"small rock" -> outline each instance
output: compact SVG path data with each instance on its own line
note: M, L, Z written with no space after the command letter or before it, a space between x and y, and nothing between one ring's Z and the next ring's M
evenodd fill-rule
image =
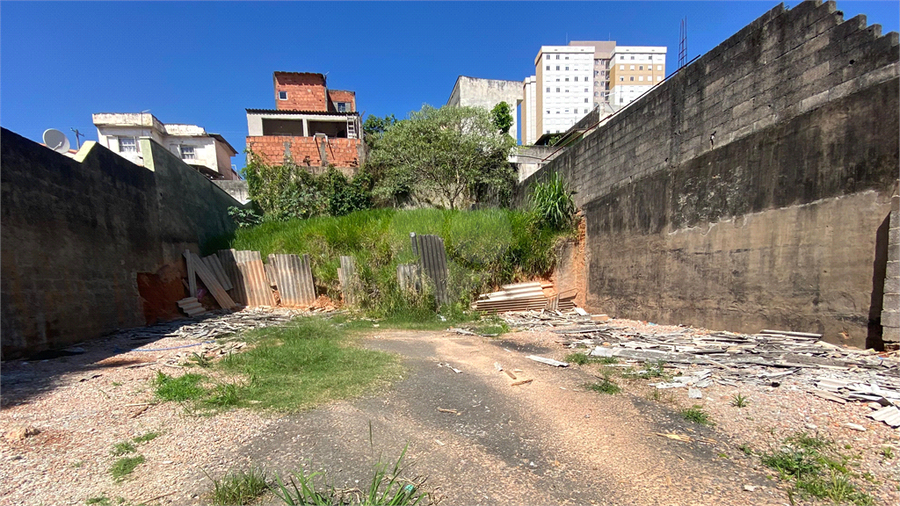
M688 391L688 397L692 399L702 399L702 392L698 389L693 388L689 388Z
M812 430L816 430L818 429L817 425L810 423L806 423L805 426L807 429Z
M848 422L843 425L846 427L855 430L863 432L867 429L861 425L853 423Z
M750 492L751 492L755 491L758 487L753 485L745 484L743 487L744 490Z
M14 427L6 433L5 438L10 442L22 440L29 437L39 434L40 430L32 426L21 426L17 427Z

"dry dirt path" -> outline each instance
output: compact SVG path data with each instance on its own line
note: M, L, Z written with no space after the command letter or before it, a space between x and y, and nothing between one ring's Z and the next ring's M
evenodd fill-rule
M367 347L401 354L409 372L386 394L333 404L272 422L247 443L224 452L224 461L260 464L273 471L288 472L302 465L311 470L326 470L337 487L353 487L356 479L365 480L377 455L385 461L395 459L407 443L408 474L424 474L446 504L618 504L641 505L786 504L786 497L737 450L737 444L711 428L687 422L668 407L627 393L605 395L584 389L583 384L594 379L587 370L555 368L525 358L530 354L561 358L563 350L557 346L543 347L533 334L510 334L503 341L434 332L391 331L378 334L364 341ZM513 380L495 368L495 361L520 378L534 381L513 387ZM660 437L658 433L690 434L693 442L683 442ZM744 491L744 484L760 487L752 492Z

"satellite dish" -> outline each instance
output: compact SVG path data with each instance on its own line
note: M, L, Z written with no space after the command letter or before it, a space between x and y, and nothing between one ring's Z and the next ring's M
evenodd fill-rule
M43 134L43 141L46 146L55 151L61 153L67 153L70 147L69 141L66 135L60 131L52 128L46 130Z

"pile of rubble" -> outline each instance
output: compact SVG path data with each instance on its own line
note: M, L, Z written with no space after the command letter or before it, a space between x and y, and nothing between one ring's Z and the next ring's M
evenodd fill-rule
M642 363L660 362L683 371L671 380L654 383L655 388L688 388L692 397L699 398L703 394L698 390L716 383L733 387L744 382L776 387L788 379L813 395L839 403L858 401L871 403L877 409L868 416L894 427L900 426L900 356L896 353L880 353L837 346L820 340L821 335L796 332L765 330L757 334L743 334L728 332L707 332L685 327L674 330L639 330L633 327L610 324L599 325L588 316L572 313L530 311L503 315L510 326L522 329L549 330L559 336L558 343L570 348L588 347L592 357L615 357L622 360Z

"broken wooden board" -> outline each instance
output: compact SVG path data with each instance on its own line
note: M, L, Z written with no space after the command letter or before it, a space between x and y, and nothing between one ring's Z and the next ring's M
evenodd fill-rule
M282 306L308 306L314 303L316 299L315 287L308 255L299 256L292 254L269 254L268 261L275 275Z
M206 267L200 259L198 255L186 251L185 254L189 253L196 272L207 288L219 304L224 309L232 309L237 305L224 289L219 283L216 278Z

